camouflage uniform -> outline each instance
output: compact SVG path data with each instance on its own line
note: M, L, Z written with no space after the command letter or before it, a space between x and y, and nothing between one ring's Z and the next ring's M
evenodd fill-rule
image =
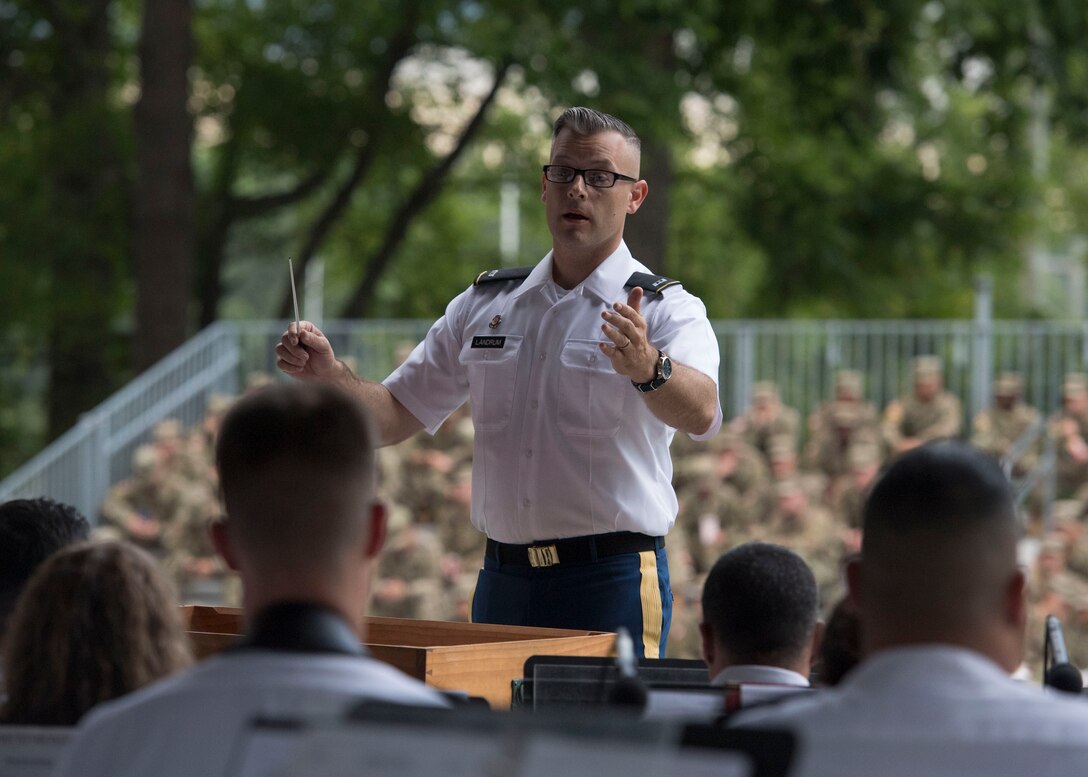
M1027 661L1034 668L1041 667L1045 620L1048 615L1055 615L1062 623L1064 636L1071 663L1082 669L1088 666L1088 582L1066 568L1066 540L1060 536L1052 534L1044 538L1035 566L1035 575L1030 588L1027 649Z
M771 382L764 381L754 384L752 406L741 416L730 422L730 430L739 434L745 442L761 453L769 463L770 457L770 444L773 437L791 439L795 448L798 444L800 435L800 414L796 409L783 405L780 400L777 386Z
M812 569L821 593L821 601L829 601L840 596L841 581L840 564L842 556L837 527L831 512L819 504L810 504L801 483L795 480L778 482L775 487L776 502L768 516L762 539L790 547L803 557Z
M912 373L915 387L913 393L889 404L884 413L883 434L889 450L894 454L903 452L925 442L933 440L958 437L962 430L962 410L960 401L955 395L941 389L941 365L937 357L923 356L915 359L912 365Z
M999 457L1008 453L1014 443L1022 437L1040 418L1039 411L1020 402L1022 391L1022 377L1017 373L1002 373L994 383L994 405L975 416L971 444L986 452ZM1038 445L1024 454L1015 465L1015 473L1022 474L1031 470L1036 464L1038 457Z
M1049 434L1056 444L1057 464L1057 488L1059 497L1067 497L1074 494L1088 482L1088 377L1080 373L1071 373L1064 378L1062 393L1063 408L1049 421Z
M174 576L181 601L188 604L240 606L240 586L235 575L226 565L217 552L211 538L211 525L222 517L218 499L209 482L201 483L191 482L182 487L179 513L163 530L163 543L165 555L164 568Z
M762 456L732 432L724 431L710 441L711 455L701 461L706 465L706 471L698 475L692 475L690 481L677 492L680 505L677 524L685 534L698 572L706 572L725 549L749 540L756 534L770 504L770 474Z
M445 618L450 609L443 582L441 566L441 547L431 527L408 525L391 534L379 560L370 614L383 616L440 620Z
M871 443L861 443L852 447L848 455L850 466L850 473L837 481L832 493L831 508L841 529L840 535L842 539L844 554L860 552L864 504L872 484L875 480L881 465L881 459L878 446Z
M129 540L161 559L165 553L163 538L164 530L175 518L183 508L184 479L169 472L162 459L161 451L151 444L139 446L133 454L132 477L110 488L100 508L104 531L98 535Z
M805 463L833 480L848 472L847 453L851 446L863 442L877 442L881 437L877 410L874 404L862 400L862 375L855 370L841 370L836 374L835 387L835 399L820 406L809 418L810 439L805 451Z
M772 478L775 484L785 481L798 481L804 490L809 504L826 504L829 481L827 477L819 472L801 472L798 467L799 463L796 449L791 438L786 437L777 437L772 439L770 446L770 461Z

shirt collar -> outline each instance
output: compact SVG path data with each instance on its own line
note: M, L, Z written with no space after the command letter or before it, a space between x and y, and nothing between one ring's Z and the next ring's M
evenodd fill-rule
M966 648L945 644L922 644L883 649L869 656L844 678L842 686L858 686L900 687L906 694L922 685L939 688L956 688L967 682L994 689L1027 685L1014 680L1000 667L986 656Z
M722 686L732 683L749 683L783 685L802 687L809 687L809 679L798 673L784 668L762 665L734 665L725 668L711 680L711 686Z
M627 297L624 291L625 283L633 272L647 270L633 258L625 243L622 239L616 250L608 257L578 286L571 291L581 294L591 294L607 304ZM521 284L513 296L518 297L532 289L538 289L552 279L553 252L549 251Z

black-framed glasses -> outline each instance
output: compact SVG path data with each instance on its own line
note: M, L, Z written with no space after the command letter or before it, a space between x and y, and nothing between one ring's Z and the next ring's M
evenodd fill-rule
M614 186L617 180L635 182L637 179L607 170L585 169L580 169L559 165L545 165L542 169L547 180L554 183L565 184L571 183L580 174L586 185L596 188L610 188Z

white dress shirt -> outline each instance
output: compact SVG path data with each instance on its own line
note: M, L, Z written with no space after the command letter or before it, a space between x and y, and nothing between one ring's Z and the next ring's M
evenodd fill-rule
M677 500L671 484L672 468L669 445L676 430L656 419L628 378L617 373L597 345L604 340L601 313L629 295L624 285L633 272L649 272L622 244L580 285L559 297L552 288L552 254L548 253L523 282L498 282L470 288L457 296L406 361L384 382L388 389L432 433L470 396L474 431L472 523L495 541L514 543L623 531L664 536L676 518ZM677 362L709 376L717 388L719 360L717 341L700 299L676 286L643 297L642 306L650 342ZM722 414L719 404L714 423L697 440L709 439L720 429Z
M361 699L428 706L449 706L439 693L388 665L369 657L256 651L241 651L212 657L185 672L93 709L80 723L54 772L55 777L164 777L225 774L248 724L257 716L298 719L338 714Z
M731 722L742 727L791 729L800 736L799 758L790 773L799 777L873 775L884 777L923 775L930 777L984 775L990 777L1083 774L1088 762L1088 701L1045 693L1035 686L1011 679L1002 669L979 653L949 646L933 645L884 650L865 660L835 688L804 695L777 705L739 713Z
M734 665L725 668L712 679L710 685L715 686L724 686L728 684L750 683L800 687L810 687L808 678L794 671L778 667L762 665Z

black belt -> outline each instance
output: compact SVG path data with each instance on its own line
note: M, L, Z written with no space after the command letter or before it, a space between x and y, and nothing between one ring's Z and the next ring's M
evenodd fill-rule
M546 567L560 565L582 565L592 563L601 558L664 548L664 537L655 537L633 532L616 532L589 536L541 541L530 544L509 544L487 539L486 555L502 564L531 567Z

